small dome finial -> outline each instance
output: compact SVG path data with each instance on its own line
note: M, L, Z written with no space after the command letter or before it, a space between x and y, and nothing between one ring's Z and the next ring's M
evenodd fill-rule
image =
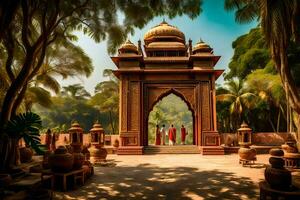
M163 24L168 24L165 19L164 17L163 20L160 24L162 25Z

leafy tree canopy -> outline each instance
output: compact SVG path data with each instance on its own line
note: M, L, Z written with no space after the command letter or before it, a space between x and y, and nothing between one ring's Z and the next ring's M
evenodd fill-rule
M269 49L267 47L266 42L263 36L260 28L255 28L248 33L239 37L231 44L234 49L234 54L231 61L228 66L230 70L225 76L225 79L230 79L236 77L240 79L244 79L249 73L256 69L264 69L267 65L274 66L271 61L271 57Z

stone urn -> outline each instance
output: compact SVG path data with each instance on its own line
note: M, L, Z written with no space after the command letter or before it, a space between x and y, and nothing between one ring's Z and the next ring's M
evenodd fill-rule
M287 190L290 188L292 180L291 173L291 172L284 168L284 161L281 156L272 156L271 158L270 156L269 163L272 165L265 169L264 175L266 180L271 187L271 188L279 190ZM272 154L281 155L283 154L282 150L276 150L272 151Z
M246 147L241 147L238 151L238 153L240 157L240 159L247 160L255 160L256 158L256 150L252 148Z
M2 188L8 186L12 181L12 179L10 175L8 174L0 174L0 188Z
M74 159L73 168L76 169L81 169L85 159L85 156L81 153L76 152L74 153L73 154Z
M32 161L33 152L31 148L29 147L20 147L19 149L20 155L20 159L21 163L26 163Z
M49 164L52 171L57 172L67 172L72 170L73 169L74 159L73 155L67 152L67 149L63 146L59 146L49 157Z
M272 148L271 150L270 148L269 154L272 156L280 157L284 155L284 151L283 153L282 149L276 148Z
M119 147L119 140L117 139L115 139L113 145L116 149L117 148Z
M289 134L286 140L285 144L281 145L282 150L283 148L284 153L297 153L298 151L297 147L296 146L296 140L291 136L293 135Z

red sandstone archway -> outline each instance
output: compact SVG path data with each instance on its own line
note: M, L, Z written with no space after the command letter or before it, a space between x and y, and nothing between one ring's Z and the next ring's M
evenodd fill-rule
M146 114L147 117L146 118L147 125L146 125L144 133L145 133L145 138L147 138L147 140L144 140L144 146L148 146L149 145L148 142L149 142L148 138L149 122L148 124L149 118L149 116L151 112L157 103L163 99L171 94L173 94L181 99L187 106L189 111L191 112L192 116L193 138L193 145L195 145L195 114L194 110L191 105L189 101L185 98L185 96L175 89L171 88L172 89L167 90L159 95L155 100L150 106L147 113Z
M220 57L213 54L213 49L207 44L201 41L193 46L191 39L187 45L183 33L177 28L164 22L149 30L145 35L144 40L144 46L140 41L137 47L129 41L122 45L118 51L118 55L111 58L118 68L114 73L120 80L120 105L119 120L120 146L118 150L118 154L143 154L143 149L148 143L147 131L148 123L147 119L150 111L155 103L166 95L172 92L176 94L184 100L193 112L194 116L194 126L195 144L205 152L205 146L209 146L220 150L217 154L224 153L219 147L220 143L217 129L216 118L215 80L222 74L224 70L213 69ZM210 154L212 153L211 148L207 148Z

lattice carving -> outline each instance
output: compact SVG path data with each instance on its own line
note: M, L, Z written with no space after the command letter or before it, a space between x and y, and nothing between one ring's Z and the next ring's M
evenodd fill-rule
M123 146L136 146L137 144L137 136L133 136L129 137L125 137L121 138L123 139Z
M131 131L134 130L139 130L140 116L139 114L140 110L140 89L139 82L130 82L130 99L128 103L130 104L130 110L129 117L130 115L129 122L129 128Z
M202 114L201 112L202 126L202 130L210 130L211 128L211 116L210 111L211 113L210 96L210 86L209 82L202 82L201 85L201 108Z
M125 79L123 79L121 83L121 95L120 93L121 99L121 116L122 116L121 119L121 131L127 131L127 119L128 121L127 116L127 87L128 89L127 85L128 81Z
M195 88L176 88L175 90L182 94L187 102L190 104L192 110L196 109L195 108L196 101L195 94Z
M156 102L158 101L162 94L166 93L166 92L171 89L168 88L149 88L148 91L148 112L150 112Z

